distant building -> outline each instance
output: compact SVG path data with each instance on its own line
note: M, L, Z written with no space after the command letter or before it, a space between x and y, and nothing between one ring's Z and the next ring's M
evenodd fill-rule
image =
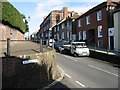
M53 34L54 39L59 42L64 42L68 43L72 41L73 39L75 42L76 38L76 32L75 34L76 29L75 26L74 22L75 24L75 19L79 17L80 16L76 13L74 14L70 17L69 17L66 19L64 19L58 23L52 28Z
M38 32L35 32L30 35L30 40L33 41L37 40L37 35L36 37L37 33Z
M40 23L40 28L38 34L37 32L37 37L45 39L44 40L46 45L47 44L48 46L49 43L47 42L51 39L49 38L52 38L52 27L62 20L72 16L76 13L73 11L69 12L67 7L63 7L63 9L61 10L56 10L52 11L47 15L49 16L46 16L41 24Z

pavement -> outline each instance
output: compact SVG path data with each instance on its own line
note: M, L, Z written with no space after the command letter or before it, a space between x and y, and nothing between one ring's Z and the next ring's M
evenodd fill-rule
M75 57L68 55L61 54L57 53L57 64L65 71L65 75L64 79L60 81L61 84L65 86L69 88L109 88L108 90L117 90L112 88L118 88L119 84L118 86L119 70L119 68L113 66L115 65L107 62L105 62L101 61L101 60L88 57ZM59 86L60 84L59 84L56 86L55 87L59 88L63 86ZM106 90L108 89L104 89Z
M120 51L116 50L118 51L106 49L93 47L89 47L90 50L93 51L106 54L111 55L120 56Z
M13 56L21 55L32 54L39 53L40 51L40 44L39 43L35 43L30 41L10 41L12 42L16 42L13 44L11 42L10 48L10 55ZM7 48L0 48L1 52L0 53L0 57L4 57L5 56L4 53L7 53ZM47 51L48 49L49 48L45 49L47 48L43 48L43 51Z

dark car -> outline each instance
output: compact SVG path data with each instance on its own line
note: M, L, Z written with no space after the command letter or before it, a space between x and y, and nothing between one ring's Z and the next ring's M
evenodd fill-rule
M64 48L62 44L60 43L54 43L54 47L56 50L56 51L60 52L64 50Z

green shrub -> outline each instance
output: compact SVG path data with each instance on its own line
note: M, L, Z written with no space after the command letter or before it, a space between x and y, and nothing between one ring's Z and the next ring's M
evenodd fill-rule
M10 25L8 26L18 29L20 32L25 33L27 29L27 25L24 23L23 18L23 17L19 11L12 5L8 2L2 2L2 23L6 25Z

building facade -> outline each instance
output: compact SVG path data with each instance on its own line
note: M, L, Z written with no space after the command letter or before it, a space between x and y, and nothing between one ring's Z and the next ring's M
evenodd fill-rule
M65 19L64 19L57 24L52 28L53 34L54 39L59 42L63 42L68 43L72 41L75 41L76 39L75 33L76 29L75 30L75 25L72 24L75 23L75 19L79 17L80 16L76 13L74 13L74 14Z
M111 2L104 2L94 7L87 12L82 15L77 19L76 18L76 22L77 34L76 32L77 37L77 41L85 41L88 45L89 46L95 46L101 48L108 48L108 29L112 27L113 27L113 18L111 12L116 6L116 4ZM114 39L113 42L112 42L110 47L112 47L109 49L114 49Z
M114 46L116 47L114 47L116 51L120 51L120 8L118 9L114 12L114 32L113 36L114 34L114 38L115 42L114 40Z
M45 44L49 45L48 44L48 42L52 37L52 28L56 25L63 20L64 20L69 17L73 16L75 13L74 11L70 11L72 12L68 11L68 8L67 7L63 7L63 9L61 10L57 10L51 11L47 17L46 16L40 26L39 32L37 33L37 37L42 38L45 40Z

